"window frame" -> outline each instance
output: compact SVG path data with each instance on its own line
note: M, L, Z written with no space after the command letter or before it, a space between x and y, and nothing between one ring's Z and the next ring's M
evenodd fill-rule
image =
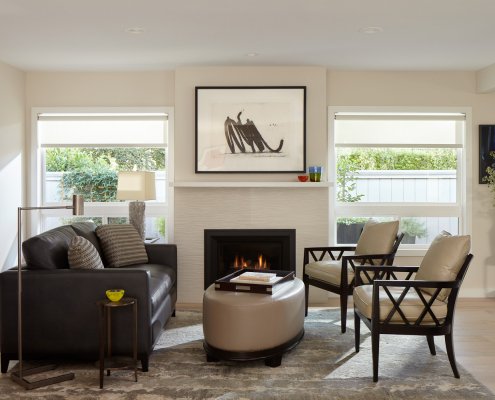
M329 244L336 245L337 217L400 215L409 217L448 216L454 216L459 218L459 234L469 234L471 230L471 201L467 191L467 182L472 182L472 163L467 160L471 158L471 151L470 140L466 140L472 137L472 107L435 107L427 106L423 107L379 106L329 106L328 111L328 166L330 186L329 192L331 208L329 214ZM458 151L456 203L432 203L428 202L406 203L375 203L371 202L337 203L336 165L335 124L334 124L336 113L353 113L459 113L465 115L465 128L461 135L460 142L462 146ZM429 245L401 245L397 256L423 256ZM425 216L424 212L427 208L433 210ZM409 148L406 146L391 146L396 147Z
M152 217L157 216L157 211L165 210L166 224L166 238L169 243L174 243L174 191L173 187L174 173L174 107L156 106L154 107L32 107L31 116L30 154L28 166L28 197L29 204L38 206L49 205L54 205L54 203L43 204L43 189L44 169L41 145L39 141L38 126L38 115L45 113L60 113L64 114L91 113L163 113L167 115L167 130L165 140L166 156L166 203L147 203L147 216ZM85 206L85 214L89 216L93 213L107 217L128 216L128 204L117 202L110 203L100 202L87 202ZM48 216L47 212L42 210L38 213L31 213L27 222L29 235L32 236L38 234L42 228L42 215ZM68 216L67 212L62 210L49 210L49 216Z

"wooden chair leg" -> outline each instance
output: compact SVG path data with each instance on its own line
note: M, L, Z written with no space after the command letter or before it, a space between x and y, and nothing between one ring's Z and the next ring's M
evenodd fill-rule
M305 316L309 315L308 314L308 308L309 290L309 284L306 277L303 277L303 280L305 288Z
M430 335L428 335L426 336L430 352L432 355L436 355L436 351L434 341L434 336Z
M347 312L347 303L348 297L347 293L344 293L340 295L341 318L341 332L344 333L346 332Z
M377 331L373 330L372 333L372 350L373 372L373 382L377 382L378 380L378 375L379 353L379 343L380 335Z
M456 364L455 355L453 345L453 338L452 334L446 334L445 337L446 348L449 361L454 374L455 378L459 379L460 377Z
M357 313L355 311L354 313L354 322L355 342L355 349L356 353L359 352L360 348L360 319Z

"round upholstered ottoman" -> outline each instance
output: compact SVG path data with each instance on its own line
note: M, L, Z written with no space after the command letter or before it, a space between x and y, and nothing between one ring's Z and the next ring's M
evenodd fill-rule
M265 364L274 367L279 366L283 353L291 349L297 345L304 335L304 283L296 277L293 281L282 283L282 287L272 295L268 294L248 293L229 291L215 290L214 283L205 291L203 301L203 321L204 345L208 361L227 360L242 360L265 359Z

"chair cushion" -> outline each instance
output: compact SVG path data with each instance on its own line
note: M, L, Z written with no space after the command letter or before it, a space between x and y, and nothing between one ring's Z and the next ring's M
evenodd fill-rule
M437 235L431 244L422 261L415 277L416 280L449 281L454 281L469 252L471 243L469 235L461 236L454 236L443 230L439 235ZM450 292L448 289L443 289L438 296L438 300L445 300ZM425 293L433 294L436 289L432 288L423 289Z
M353 295L354 305L366 318L371 319L372 313L372 301L373 285L364 285L354 288ZM415 290L411 288L401 303L400 308L409 322L415 322L424 309L424 305ZM392 301L381 287L379 291L380 317L380 321L384 321L393 307ZM437 319L441 322L447 315L447 303L435 299L432 305L431 309ZM392 297L397 300L402 293L404 287L389 287ZM404 322L399 313L395 312L390 322L402 323ZM430 324L434 323L430 315L427 312L421 324ZM425 300L428 302L431 296L424 294Z
M71 269L100 269L104 268L104 266L97 250L90 241L80 236L77 236L72 239L68 249L68 257L69 265Z
M72 239L76 234L72 227L67 225L55 228L32 237L22 243L22 251L27 265L27 269L38 270L69 269L68 254L68 248Z
M145 248L144 243L136 229L131 224L111 224L100 226L96 228L96 233L100 241L107 264L107 267L113 268L127 266L135 264L144 264L148 262L148 258Z
M305 268L305 273L312 278L338 286L340 286L341 280L341 276L342 260L322 260L324 261L319 261L308 263ZM354 276L354 272L352 267L348 266L348 283L350 284Z
M355 253L356 255L377 254L383 254L390 253L393 247L399 228L399 221L378 222L377 220L371 219L366 222L366 223L360 236L357 243Z

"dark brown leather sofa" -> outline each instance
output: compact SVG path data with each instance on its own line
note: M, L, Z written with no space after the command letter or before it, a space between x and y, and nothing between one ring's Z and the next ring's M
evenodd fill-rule
M69 269L67 252L70 241L76 235L82 236L91 241L102 255L95 231L96 226L90 221L56 228L26 240L23 244L23 253L27 264L22 273L23 285L23 360L54 359L78 359L97 360L99 353L99 316L96 302L105 298L105 290L112 288L125 288L125 296L137 298L138 304L138 357L141 361L143 372L148 370L149 357L168 319L174 315L177 296L177 250L174 244L145 244L149 263L118 268L108 268L93 270ZM17 320L17 267L0 273L0 337L1 373L7 372L9 361L18 359ZM131 309L124 308L112 314L112 355L129 355L131 340Z

